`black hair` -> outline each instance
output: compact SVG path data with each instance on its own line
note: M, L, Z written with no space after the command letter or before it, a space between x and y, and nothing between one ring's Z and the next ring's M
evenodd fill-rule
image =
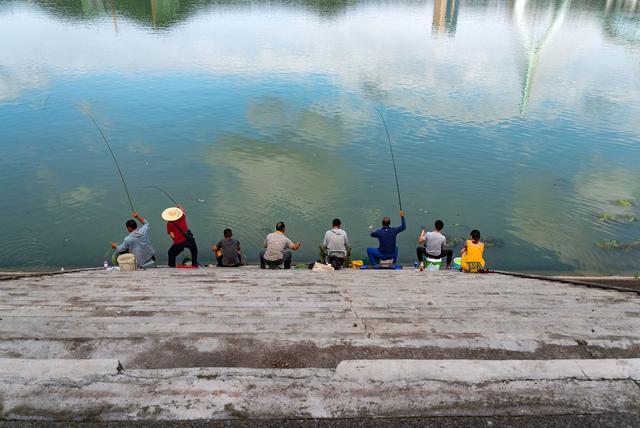
M470 235L473 241L479 241L480 239L480 231L475 229L470 232Z
M340 219L336 218L334 220L333 218L332 225L335 227L339 227L341 226L341 222Z
M135 220L131 219L126 222L126 227L129 229L133 230L137 229L137 223Z
M385 227L386 227L390 226L391 222L391 219L387 216L385 216L382 221L382 225Z
M278 222L276 225L276 230L281 232L285 230L285 224L282 222Z
M442 220L436 220L435 225L436 230L440 231L444 228L444 224Z
M230 228L226 228L223 232L224 237L226 238L230 238L232 235L232 230Z

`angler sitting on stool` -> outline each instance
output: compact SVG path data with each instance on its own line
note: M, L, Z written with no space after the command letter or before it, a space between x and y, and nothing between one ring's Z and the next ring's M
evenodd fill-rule
M396 245L396 235L406 229L406 224L404 211L400 211L401 223L400 227L390 227L391 221L390 217L385 216L382 221L382 228L381 228L370 233L370 236L379 239L379 247L375 248L371 247L367 248L367 252L369 259L369 263L372 268L379 265L381 260L388 260L392 259L395 267L398 256L398 249Z
M442 220L437 220L434 225L434 231L427 232L423 227L417 242L422 245L417 248L417 255L419 263L419 269L421 272L424 268L424 257L441 260L439 259L446 257L446 268L450 269L453 256L453 251L450 249L445 249L446 243L446 236L440 232L444 229L444 224Z
M351 249L346 231L341 228L341 223L340 219L336 218L332 221L332 229L327 231L324 236L323 243L320 247L320 262L331 264L335 270L339 270L344 266L349 266L351 254Z
M276 268L283 264L285 269L290 269L292 261L292 255L290 249L295 251L299 249L301 245L301 242L294 243L284 235L285 231L285 224L279 221L276 225L276 231L272 233L268 234L264 242L264 249L261 250L260 255L260 267L265 270L267 265L271 268Z

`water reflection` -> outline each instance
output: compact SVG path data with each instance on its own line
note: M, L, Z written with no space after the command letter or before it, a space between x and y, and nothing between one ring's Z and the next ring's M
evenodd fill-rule
M89 105L117 151L137 205L154 221L153 238L159 250L167 242L157 216L167 202L143 188L156 183L185 201L193 215L190 223L202 241L219 239L220 229L231 225L251 256L276 219L288 222L292 236L305 242L300 257L315 258L315 245L331 217L341 216L357 249L371 244L366 229L383 215L396 213L395 190L384 133L374 108L383 109L395 144L404 202L410 217L410 230L401 237L401 259L411 261L417 226L444 217L451 240L461 240L472 226L505 244L490 253L491 264L502 268L613 271L634 269L637 253L608 251L593 244L603 240L633 241L640 231L640 187L636 161L640 158L640 85L637 72L637 6L627 1L544 1L482 2L459 0L411 1L80 1L45 0L32 2L0 1L0 38L13 42L0 44L0 192L3 201L21 201L5 221L20 225L5 236L13 247L0 250L0 265L102 264L102 243L118 239L128 209L112 165L94 128L75 107ZM634 201L628 206L612 205L613 199Z
M627 46L634 46L636 47L640 45L640 15L637 14L640 12L640 3L636 0L608 0L606 4L603 27L605 33L609 39L623 44Z
M446 33L451 36L455 35L458 17L459 4L458 0L435 0L434 3L433 14L432 33L435 34Z
M189 19L203 9L209 8L232 9L243 9L262 5L279 4L283 6L300 8L322 17L331 18L344 13L350 7L356 7L364 1L344 0L282 0L278 1L254 0L78 0L34 0L33 2L59 16L74 19L93 19L100 16L111 15L114 23L117 27L117 16L132 20L142 25L151 27L155 29L167 29Z
M526 54L526 63L522 87L522 99L520 105L520 116L526 115L528 102L530 97L539 61L546 44L560 28L565 18L569 3L569 0L558 0L550 2L520 0L516 0L514 4L514 11L513 15L516 27L519 32ZM545 3L546 7L541 4Z

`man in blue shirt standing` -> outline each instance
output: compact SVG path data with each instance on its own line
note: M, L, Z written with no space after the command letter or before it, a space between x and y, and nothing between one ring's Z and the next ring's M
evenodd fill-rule
M375 248L371 247L367 248L367 252L369 259L369 263L371 267L379 264L381 259L386 260L393 259L394 264L396 263L398 255L398 249L396 245L396 238L397 234L405 230L406 226L404 211L400 211L401 221L401 225L398 227L390 227L391 221L390 217L385 216L382 221L382 225L383 227L370 233L370 236L379 239L379 247Z

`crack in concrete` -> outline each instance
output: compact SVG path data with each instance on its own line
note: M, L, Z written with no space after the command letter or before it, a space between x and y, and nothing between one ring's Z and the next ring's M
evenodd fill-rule
M590 350L586 341L578 339L573 339L581 349L583 349L586 354L591 358L593 359L597 359L598 357L593 354L591 350Z
M349 305L349 310L353 315L358 325L362 325L364 334L366 338L371 338L371 332L369 332L367 324L365 319L360 317L357 312L353 307L353 301L350 296L347 295L340 286L336 286L343 301Z
M589 380L591 380L591 378L585 373L584 369L580 368L581 371L584 376Z
M347 341L343 340L342 339L342 343L356 359L360 359L358 355L353 349Z
M358 381L352 380L351 382L355 384L363 384L368 383L378 385L384 385L389 386L396 384L401 388L428 382L450 385L482 387L499 384L506 384L520 382L531 382L535 383L542 382L625 382L630 381L640 388L640 381L634 379L630 377L618 378L604 378L606 377L591 378L585 374L586 379L574 376L562 377L536 378L494 379L496 380L476 381L450 380L434 378L424 378L389 380L375 380L369 379L365 381Z

